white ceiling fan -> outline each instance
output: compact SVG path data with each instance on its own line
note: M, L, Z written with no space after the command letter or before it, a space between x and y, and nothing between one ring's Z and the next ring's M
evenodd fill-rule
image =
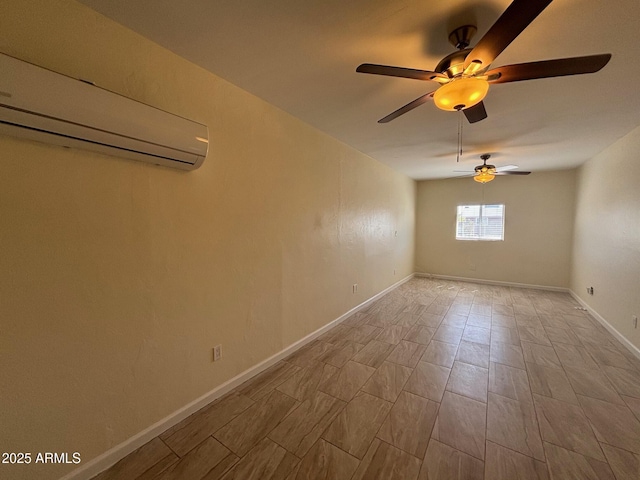
M497 167L491 164L487 164L487 162L491 156L490 154L484 154L479 157L483 160L483 164L475 167L473 172L467 171L454 171L457 173L464 173L467 175L461 175L449 178L467 177L472 176L475 181L483 184L492 181L496 175L528 175L532 172L526 171L516 171L519 167L515 165L508 165Z

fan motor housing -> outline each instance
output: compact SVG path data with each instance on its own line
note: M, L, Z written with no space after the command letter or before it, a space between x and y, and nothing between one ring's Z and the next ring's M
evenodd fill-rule
M443 58L438 64L435 69L436 72L446 74L449 78L453 78L462 74L464 70L464 61L471 51L471 48L461 50L457 51Z
M480 173L483 171L495 171L496 168L495 165L488 164L485 164L477 166L474 169L476 173Z
M483 160L483 165L476 166L474 169L477 174L484 172L495 172L496 168L495 165L487 164L487 160L492 156L489 154L482 154L480 158Z

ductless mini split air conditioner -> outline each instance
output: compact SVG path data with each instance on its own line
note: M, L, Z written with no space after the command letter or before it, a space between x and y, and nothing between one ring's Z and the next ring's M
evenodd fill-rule
M43 142L95 151L111 155L187 170L198 168L203 163L208 151L208 127L125 97L80 80L74 79L0 53L0 133Z

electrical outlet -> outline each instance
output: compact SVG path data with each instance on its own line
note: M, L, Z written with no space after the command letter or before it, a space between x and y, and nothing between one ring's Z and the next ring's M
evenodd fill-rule
M222 346L220 345L216 345L213 349L213 361L215 362L221 359L222 355L222 349L221 351Z
M396 271L395 268L393 271L393 275L396 275Z
M590 295L594 295L594 288L592 287L587 287L587 293Z
M352 289L352 290L354 294L357 293L358 289L358 284L356 283L357 284L353 284Z
M635 315L632 316L633 327L637 329L638 327L638 317Z

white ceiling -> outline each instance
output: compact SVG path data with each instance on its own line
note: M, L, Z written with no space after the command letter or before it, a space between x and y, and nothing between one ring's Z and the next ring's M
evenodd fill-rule
M378 160L416 179L452 177L454 170L472 170L482 152L492 153L492 164L517 164L526 171L572 168L588 160L640 124L640 97L637 90L640 68L638 33L640 26L640 0L555 0L496 60L492 66L611 52L614 56L606 67L595 74L492 85L485 102L489 118L475 124L463 123L463 158L460 166L455 163L458 113L440 111L430 102L387 124L377 124L377 120L412 100L436 88L438 84L407 79L358 74L355 67L366 62L432 70L441 58L455 50L447 41L449 30L471 22L479 27L472 47L507 7L510 0L272 0L81 0L81 2L161 45Z

